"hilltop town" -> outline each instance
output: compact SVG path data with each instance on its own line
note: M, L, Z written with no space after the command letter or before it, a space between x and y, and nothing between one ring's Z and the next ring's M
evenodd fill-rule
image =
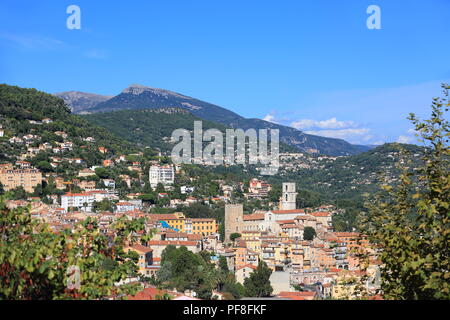
M129 298L155 298L156 287L148 279L158 279L163 251L170 246L177 248L183 247L195 254L207 252L212 264L219 268L221 260L226 262L226 267L237 283L244 285L245 281L258 267L262 260L271 271L270 282L273 289L272 296L285 299L346 299L357 298L360 293L356 284L364 278L366 294L374 296L379 288L379 262L372 260L370 266L362 270L355 249L369 247L366 239L356 232L335 232L332 225L332 217L339 211L332 205L324 205L314 208L296 208L296 183L283 183L281 198L270 210L257 209L245 215L243 206L233 196L235 186L226 185L225 181L217 182L221 192L209 198L199 198L192 195L196 187L185 185L180 187L181 199L174 198L174 186L177 175L182 175L182 168L168 164L152 164L147 175L149 186L158 189L156 203L145 201L141 194L133 193L120 197L115 188L115 179L98 179L97 174L103 167L79 169L78 178L68 181L52 174L44 174L25 160L1 165L0 180L6 192L22 189L30 194L44 183L52 183L59 194L49 194L45 201L38 197L6 201L6 207L11 208L30 206L32 217L48 224L54 232L75 228L76 224L90 218L97 220L101 233L113 239L115 235L112 227L116 221L124 217L130 221L142 219L145 229L123 249L135 251L139 256L139 275L126 281L139 282L144 290ZM264 201L271 190L271 185L264 181L254 178L249 181L247 189L242 186L244 199ZM207 217L197 218L177 209L201 204L206 207L224 208L224 220ZM183 291L164 290L172 298L198 299L198 293L193 290ZM210 296L218 299L228 298L225 292L213 291ZM107 167L123 161L124 157L103 162ZM142 174L140 163L130 163L131 169ZM122 177L127 185L134 183L130 177ZM158 207L165 208L167 213L154 213ZM72 187L81 191L73 192ZM93 180L85 179L96 176ZM150 233L152 238L145 238ZM169 201L157 202L165 199Z
M317 198L307 199L310 193L297 187L288 174L281 174L270 182L263 179L255 169L237 166L218 168L201 165L174 165L166 152L126 141L70 113L61 99L40 92L2 85L0 93L3 97L0 137L0 191L6 210L28 209L32 219L49 226L52 233L76 232L80 225L87 224L112 247L126 228L131 236L119 244L124 252L134 252L136 271L127 273L114 285L119 287L132 283L140 288L128 299L154 299L164 297L172 299L237 299L256 297L297 300L312 299L354 299L364 297L376 298L380 284L379 261L364 235L358 233L353 225L341 223L347 209ZM342 158L329 156L314 156L298 153L282 153L280 172L298 174L299 170L319 170ZM189 268L205 270L194 275L186 273ZM368 263L360 263L362 253L368 257Z

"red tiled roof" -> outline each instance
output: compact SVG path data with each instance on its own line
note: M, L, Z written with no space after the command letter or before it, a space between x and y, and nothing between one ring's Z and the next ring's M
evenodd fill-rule
M149 287L151 288L146 288L136 294L137 295L132 296L128 296L128 300L155 300L155 297L158 295L163 295L164 293L168 293L168 292L164 290L160 290L154 287Z
M137 245L132 245L131 248L137 251L144 253L152 252L154 250L152 249L139 244L135 244Z
M88 196L91 194L87 193L67 193L62 196L67 196L71 197L76 196Z
M177 216L174 214L150 214L148 216L150 220L178 220Z
M264 214L250 214L248 215L244 215L243 218L244 221L261 220L264 220Z
M277 295L280 297L287 298L293 300L305 300L309 298L310 299L314 298L316 296L316 292L309 291L305 291L303 292L281 292Z
M330 216L330 213L326 212L313 212L309 214L316 217L326 217Z
M196 246L198 242L194 241L176 241L158 240L152 240L148 242L149 247L150 246L155 245L153 246L162 245L172 245L189 246Z
M256 266L250 264L246 264L246 265L241 266L237 268L236 267L236 271L242 269L246 267L250 268L254 270L258 269L257 268Z

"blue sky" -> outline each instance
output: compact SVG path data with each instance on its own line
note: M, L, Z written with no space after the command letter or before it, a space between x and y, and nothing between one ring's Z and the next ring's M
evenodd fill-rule
M4 0L0 4L0 82L52 92L75 90L104 94L117 94L130 84L135 83L172 90L225 107L247 117L262 118L279 123L294 126L309 133L342 138L354 143L373 144L396 141L413 142L414 137L406 117L410 111L424 117L428 116L431 98L441 94L440 82L450 83L450 0L370 0L282 0L278 1L248 0L130 0L126 1ZM81 7L81 30L69 30L66 26L66 8L73 4ZM381 8L381 30L369 30L366 25L368 6L373 4Z

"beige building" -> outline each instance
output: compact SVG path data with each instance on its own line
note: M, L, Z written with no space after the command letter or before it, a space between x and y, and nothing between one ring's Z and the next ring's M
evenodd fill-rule
M6 191L12 190L18 187L23 187L26 192L31 193L34 191L34 188L42 183L42 175L40 171L36 169L32 168L22 169L13 169L11 165L8 167L4 167L0 172L0 182L3 186Z
M234 233L241 233L243 230L243 204L226 204L225 207L225 242L230 242L230 235Z
M251 264L246 264L248 265L241 266L237 268L236 269L235 273L236 281L242 284L244 284L245 278L248 278L253 271L257 269L257 267Z

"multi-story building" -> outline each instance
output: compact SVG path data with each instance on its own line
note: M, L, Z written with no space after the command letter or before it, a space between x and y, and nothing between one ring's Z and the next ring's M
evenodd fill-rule
M250 193L246 194L247 198L261 199L267 197L268 193L271 189L271 186L265 181L259 180L255 178L254 178L249 181L249 192Z
M283 183L282 186L282 196L280 200L280 210L292 210L296 209L296 198L297 194L296 189L296 184L294 183Z
M163 227L167 225L167 226L180 232L186 232L185 224L186 218L183 213L179 212L171 214L152 214L148 216L150 220L162 224Z
M149 172L149 181L152 188L154 188L160 183L164 185L164 186L168 185L172 185L174 182L175 174L173 166L169 165L165 166L154 165L150 167Z
M34 168L14 169L11 164L8 166L2 166L2 169L0 171L0 182L3 186L3 188L7 191L15 189L19 187L23 187L26 192L31 193L34 191L34 188L42 183L42 175L40 171Z
M234 233L240 233L244 230L243 221L243 204L226 204L225 207L225 242L230 242L230 235Z
M242 284L244 283L245 278L247 278L249 277L251 273L257 269L257 267L251 264L247 264L242 266L236 267L235 275L236 277L236 281Z
M93 203L95 200L95 195L91 193L68 193L62 196L61 197L61 207L65 209L66 211L70 208L77 208L80 210L85 211L87 212L92 211L92 207Z
M153 250L153 258L161 258L162 253L167 246L171 245L176 247L177 248L184 246L190 251L194 253L197 253L201 251L201 244L198 243L198 241L177 241L157 240L152 240L148 242L148 246Z
M138 253L139 257L138 262L139 273L145 276L149 276L149 274L148 267L152 266L153 262L153 251L151 248L147 247L137 244L135 244L135 245L123 248L125 252L133 251L137 253Z
M217 233L217 225L215 219L209 218L194 218L190 219L185 219L187 220L191 220L192 226L192 234L198 234L204 236L212 235L213 234Z

